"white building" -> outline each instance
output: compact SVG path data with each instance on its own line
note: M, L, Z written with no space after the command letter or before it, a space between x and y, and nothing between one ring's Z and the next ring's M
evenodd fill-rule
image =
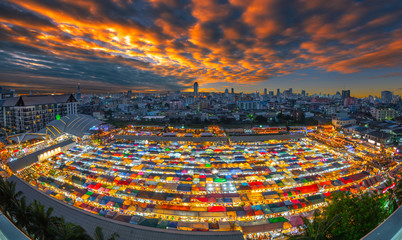
M332 119L332 124L337 128L348 125L351 125L356 124L356 120L355 119L339 117L336 117Z
M24 132L29 131L36 132L45 127L47 123L55 120L58 114L60 117L71 114L77 114L77 106L78 102L72 94L65 94L63 95L29 95L11 98L6 99L1 105L0 112L0 121L4 128L9 129L14 132Z
M378 121L390 120L396 117L397 117L397 113L395 109L389 108L372 108L371 111L371 115Z

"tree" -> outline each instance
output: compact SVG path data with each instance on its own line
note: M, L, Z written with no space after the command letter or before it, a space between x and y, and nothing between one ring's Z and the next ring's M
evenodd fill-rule
M14 182L10 182L0 177L0 206L3 210L6 215L10 218L12 217L16 208L17 203L19 199L22 195L23 193L20 191L16 192L16 187L15 189L16 184Z
M389 206L390 212L392 212L398 208L398 206L400 206L402 202L402 181L396 177L394 181L390 178L388 178L386 184L386 185L390 187L387 191L386 194ZM395 186L391 188L392 185L394 185Z
M15 222L18 227L23 228L27 230L29 226L31 216L29 210L29 205L27 205L25 196L21 196L23 197L17 201L16 204L14 211Z
M314 119L316 118L310 117L312 118L306 118L305 121L305 125L311 126L312 125L318 125L318 120Z
M383 206L381 197L378 195L369 195L368 193L361 195L354 195L350 193L342 192L332 194L332 202L324 209L323 216L326 221L329 219L333 219L337 216L339 216L339 220L334 223L328 231L332 235L332 239L350 239L348 240L360 239L381 223L386 218L386 210Z
M16 184L15 182L10 182L0 177L0 208L14 224L22 230L25 230L32 239L39 240L45 240L49 239L60 240L83 240L92 239L82 227L69 222L65 222L64 218L61 218L52 216L53 208L47 208L36 200L27 205L25 196L23 196L22 192L16 192L15 188ZM103 240L104 238L101 227L96 232L95 240ZM116 240L118 234L114 233L109 240Z
M402 203L402 180L400 179L396 181L395 191L394 189L395 196L398 201L398 205L399 207Z
M303 234L299 235L294 235L288 236L287 234L289 240L325 240L330 239L330 235L329 230L339 219L338 216L333 217L335 218L329 219L325 219L321 216L317 210L314 213L314 217L312 221L309 221L306 217L302 217L302 218L304 225L304 229Z
M261 115L257 115L255 118L255 120L256 122L261 124L266 123L267 123L267 118L266 117Z
M30 225L28 228L28 232L33 235L37 239L41 240L52 239L51 237L52 235L49 228L52 224L52 222L57 220L56 218L51 216L53 212L53 208L49 208L45 211L45 206L43 205L39 202L35 200L30 206L29 209L31 217L31 220Z
M65 222L64 218L62 217L60 218L55 218L53 222L52 222L50 226L49 231L52 236L54 240L83 240L90 239L90 237L82 227L77 225L70 222Z
M98 228L97 226L94 232L94 236L93 240L106 240L106 239L103 232L102 228L98 226ZM110 238L107 239L110 240L115 240L119 237L120 237L117 233L113 233Z

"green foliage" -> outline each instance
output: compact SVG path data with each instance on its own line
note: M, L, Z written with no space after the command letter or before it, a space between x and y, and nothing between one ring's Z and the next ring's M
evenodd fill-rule
M14 211L16 207L17 203L19 199L22 195L22 192L16 192L15 185L15 183L6 181L2 178L0 176L0 206L5 213L9 218L14 215Z
M396 178L397 179L391 180L393 179L388 178L386 184L386 186L390 186L395 183L395 187L388 189L385 196L386 196L387 200L389 213L391 213L394 211L401 205L402 201L402 182L401 180Z
M105 240L101 227L97 227L96 229L94 238L88 235L82 227L69 222L65 222L64 218L52 216L53 208L47 208L36 200L27 205L25 197L22 192L16 192L16 185L14 182L10 182L0 177L0 210L23 231L34 239L41 240L46 240L50 239L59 240ZM119 236L116 232L107 240L116 240Z
M52 223L49 230L55 240L83 240L90 239L90 237L82 227L69 222L66 223L63 217L61 218L56 218Z
M35 200L30 206L28 209L29 214L31 217L29 226L27 228L29 233L31 233L36 239L43 240L50 239L51 237L51 233L49 232L49 228L51 224L55 219L51 216L54 210L55 209L51 208L45 209L45 206Z
M94 232L94 236L93 240L106 240L106 238L105 237L103 233L102 228L98 226L98 228L97 226ZM115 240L120 236L116 233L113 233L111 237L107 239L108 240Z
M354 195L349 193L342 192L333 194L332 201L325 209L323 213L324 219L332 219L339 216L339 221L336 221L329 231L332 236L332 239L341 239L356 240L360 239L381 223L387 216L386 212L381 203L381 198L377 195L371 196L367 193L362 195Z
M255 118L255 120L257 123L261 123L262 124L267 123L267 119L268 121L267 117L261 115L257 115Z
M311 117L312 118L306 118L304 122L306 126L307 125L308 126L317 125L319 124L318 120L315 119Z
M27 205L25 196L24 196L16 203L14 211L14 216L16 220L16 225L21 228L24 228L28 226L31 218L31 212L27 210L29 209L29 205Z
M398 201L398 203L399 207L402 203L402 180L400 179L396 181L396 185L395 190L392 191L395 193L395 196Z
M299 235L295 235L289 236L288 240L325 240L330 239L330 235L329 231L332 226L339 220L338 215L333 218L329 220L324 218L319 214L317 210L314 213L314 219L311 221L304 217L302 217L303 222L305 227L304 230L303 234Z
M384 202L387 201L386 196L364 194L360 195L356 195L346 192L340 192L332 194L332 199L328 206L324 208L321 214L315 213L314 219L310 222L307 218L302 218L304 223L304 231L301 235L289 236L289 239L298 240L335 240L339 239L352 240L359 240L380 224L388 215Z

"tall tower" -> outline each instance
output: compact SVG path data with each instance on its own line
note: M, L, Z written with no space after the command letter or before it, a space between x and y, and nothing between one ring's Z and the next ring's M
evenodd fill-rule
M350 90L342 90L342 98L343 100L350 97Z
M79 101L81 99L80 84L81 83L78 83L77 88L76 99Z
M267 88L264 88L264 96L267 96Z
M382 91L381 94L381 102L384 103L391 103L393 98L393 93L389 91Z
M198 82L195 82L194 85L194 96L197 97L199 96L199 87Z

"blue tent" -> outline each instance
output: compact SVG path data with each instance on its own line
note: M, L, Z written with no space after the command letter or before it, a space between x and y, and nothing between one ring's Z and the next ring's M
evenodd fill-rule
M177 229L178 222L169 221L168 226L168 228L173 228Z

